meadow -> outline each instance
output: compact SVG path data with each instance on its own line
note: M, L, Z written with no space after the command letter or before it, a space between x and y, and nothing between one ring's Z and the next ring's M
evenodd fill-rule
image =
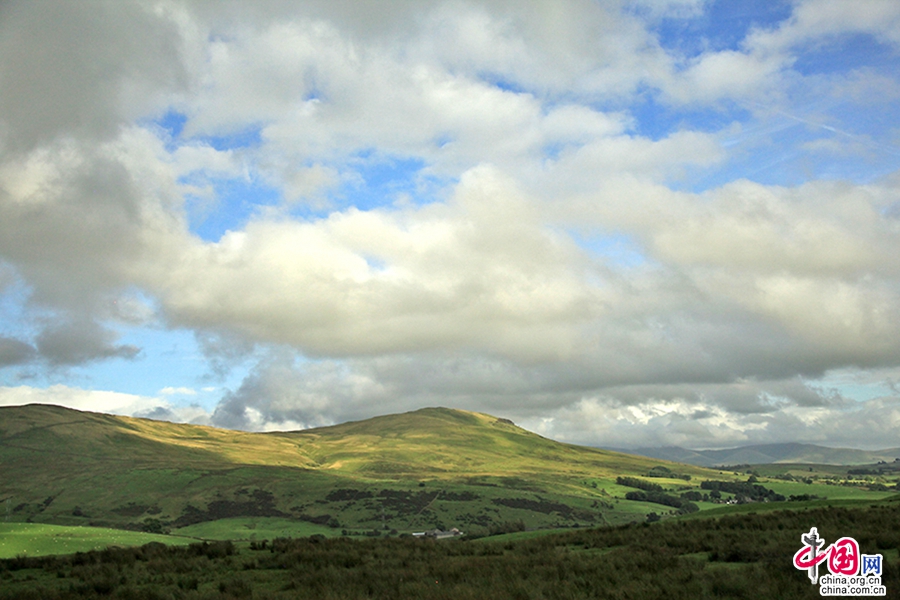
M142 545L154 542L176 545L183 545L197 540L173 536L161 535L107 528L62 526L55 525L24 523L0 523L0 559L22 556L30 557L81 552L104 549L113 546L125 547Z

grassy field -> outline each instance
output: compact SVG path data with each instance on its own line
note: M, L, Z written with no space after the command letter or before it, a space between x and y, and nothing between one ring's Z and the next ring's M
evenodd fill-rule
M112 546L138 546L153 542L157 542L174 545L184 545L196 540L173 536L152 534L112 529L87 527L77 527L24 523L0 523L0 559L22 556L41 556L72 553L103 549Z
M198 599L252 598L336 600L412 598L427 600L514 598L524 600L610 599L737 600L768 598L811 599L820 597L819 590L790 560L800 545L800 535L814 525L828 543L847 535L857 540L863 553L881 553L884 559L881 580L891 598L900 590L900 567L897 550L900 540L900 502L884 501L868 506L762 513L566 531L535 536L531 533L476 541L403 538L361 540L344 537L275 540L265 543L236 545L226 541L175 547L153 545L68 556L0 560L0 600L64 600L70 598L167 598Z
M815 495L822 499L837 500L880 500L896 494L896 490L887 492L871 491L862 487L849 485L838 485L815 482L811 484L792 482L785 482L774 480L766 480L765 486L787 497L803 495Z

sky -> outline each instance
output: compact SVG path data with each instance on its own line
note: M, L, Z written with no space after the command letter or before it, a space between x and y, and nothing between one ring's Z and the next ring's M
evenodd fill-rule
M900 446L900 3L890 0L607 0L359 1L93 0L82 2L9 0L0 4L0 405L50 403L79 409L255 431L300 429L438 405L490 413L560 441L617 448L672 445L713 448L792 441L868 449Z

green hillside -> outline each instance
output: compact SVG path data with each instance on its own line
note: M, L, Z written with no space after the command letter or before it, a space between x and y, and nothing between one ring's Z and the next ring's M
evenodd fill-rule
M401 531L441 526L484 527L520 520L529 527L616 522L643 517L641 506L615 507L616 475L642 475L661 461L553 442L489 415L435 408L300 432L259 434L82 412L51 406L0 407L0 495L11 520L73 525L88 524L154 530L175 529L218 519L248 517L286 518L348 530L397 529ZM670 465L693 476L704 472L700 468Z
M249 433L76 411L53 406L0 407L0 508L7 521L115 527L154 532L196 532L200 524L218 522L211 537L253 539L256 531L314 531L370 535L456 527L469 532L602 525L644 520L651 511L665 516L675 509L648 501L625 500L625 494L635 489L615 483L620 475L651 481L672 495L698 488L703 479L737 479L739 475L615 452L558 443L522 429L509 421L484 414L435 408L299 432ZM713 508L713 503L697 502L700 509Z
M620 453L559 443L519 428L509 421L484 414L439 408L428 408L400 415L392 415L301 432L266 434L271 437L291 441L321 469L365 479L430 479L464 481L489 481L495 478L526 477L532 486L538 481L562 490L582 490L584 478L608 478L623 474L643 474L655 465L664 464L688 473L701 474L709 471Z

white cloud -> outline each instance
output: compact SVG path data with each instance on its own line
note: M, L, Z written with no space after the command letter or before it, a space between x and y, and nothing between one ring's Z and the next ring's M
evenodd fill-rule
M746 46L760 52L781 52L799 44L810 43L814 44L827 42L829 37L845 34L866 33L874 35L881 41L892 44L900 44L900 7L896 3L879 0L862 0L852 3L823 0L805 0L797 4L790 19L774 29L753 32L746 40Z
M624 181L631 185L630 177L643 183L652 179L664 181L680 179L691 168L711 167L723 159L724 154L720 144L714 135L690 131L680 131L658 141L636 136L621 135L596 138L562 154L544 174L542 183L548 186L548 192L561 188L568 193L582 193L589 190L593 192L604 187ZM639 203L643 199L634 199Z
M828 92L840 100L852 102L859 105L872 107L900 99L900 78L895 74L883 73L871 68L864 67L853 71L847 74L840 74L826 81Z
M163 399L113 391L78 388L60 384L56 384L43 388L28 386L0 386L0 406L22 406L30 404L43 404L60 406L77 410L103 413L201 425L211 425L210 414L197 405L177 406Z
M616 391L607 396L586 398L569 407L554 412L540 420L526 419L523 424L542 434L556 439L625 449L645 447L674 446L697 448L725 448L754 444L778 443L786 440L836 447L890 448L896 446L895 428L900 421L900 397L884 397L858 403L822 398L819 406L803 405L788 397L778 401L766 401L766 387L785 388L785 383L770 383L711 386L694 386L689 395L656 399L651 393L637 405L625 404L615 397ZM763 404L758 411L743 413L730 410L721 404L722 396L755 392ZM659 386L658 393L667 394L667 387ZM708 398L708 392L718 397ZM740 387L750 388L741 392Z
M160 394L165 396L178 395L183 395L192 396L197 394L197 391L191 388L185 387L174 387L169 386L162 388L159 392Z
M896 97L896 77L867 66L809 77L792 69L810 50L846 34L862 33L894 45L899 11L892 3L797 2L792 17L727 48L688 58L661 47L654 28L666 18L700 22L707 2L576 2L394 2L378 7L351 2L261 3L212 2L104 3L91 15L70 4L36 12L27 2L6 3L0 12L0 167L0 294L17 289L17 328L0 330L0 361L11 369L64 369L109 358L138 357L140 348L119 342L117 327L150 324L193 329L215 373L254 353L268 357L220 405L215 422L251 428L308 426L388 410L447 403L563 422L565 414L609 420L609 432L670 430L718 441L786 432L800 417L787 407L760 421L758 395L733 382L820 375L840 367L890 368L900 360L897 183L882 166L856 181L821 180L796 172L797 186L763 184L738 166L741 151L815 152L815 162L880 157L891 170L892 142L879 131L856 131L848 105L884 116L877 91ZM713 400L657 398L651 385L732 386ZM273 190L269 205L252 205L253 194L223 202L218 191L234 182ZM785 143L767 120L774 113L810 129ZM207 216L222 217L222 239L207 242L189 228ZM397 189L377 179L395 163L413 164ZM149 121L169 112L185 116L180 137ZM52 395L105 406L109 398L60 387ZM133 400L147 414L170 415L175 409L152 400ZM728 144L734 134L759 138L753 150ZM630 260L617 260L610 243L626 245ZM822 97L829 107L795 110ZM318 362L300 369L298 355ZM188 393L165 387L162 396Z
M28 386L0 387L0 406L17 406L31 404L50 404L74 409L130 416L137 413L151 411L169 405L159 399L131 394L98 390L87 390L59 384L43 388L39 388Z
M892 223L881 216L878 190L838 183L818 182L794 188L764 186L747 181L737 181L697 198L682 197L686 202L678 206L669 205L669 215L678 215L680 222L675 226L657 220L653 243L662 258L682 264L709 265L744 268L755 272L845 276L862 272L878 272L891 276L900 274L900 263L883 252L898 243L897 232Z
M491 169L484 168L467 173L450 203L405 210L347 211L313 223L254 221L243 231L227 233L217 244L194 244L151 284L160 291L164 311L183 325L214 328L224 323L256 340L289 343L316 353L335 355L471 347L529 358L567 355L575 334L572 326L588 316L599 293L581 279L579 253L569 241L541 225L527 199Z
M790 63L789 57L780 55L768 55L764 56L738 51L724 50L715 52L707 52L693 59L680 71L674 74L664 87L667 96L679 102L708 104L724 99L740 99L744 100L767 97L779 87L781 74Z

